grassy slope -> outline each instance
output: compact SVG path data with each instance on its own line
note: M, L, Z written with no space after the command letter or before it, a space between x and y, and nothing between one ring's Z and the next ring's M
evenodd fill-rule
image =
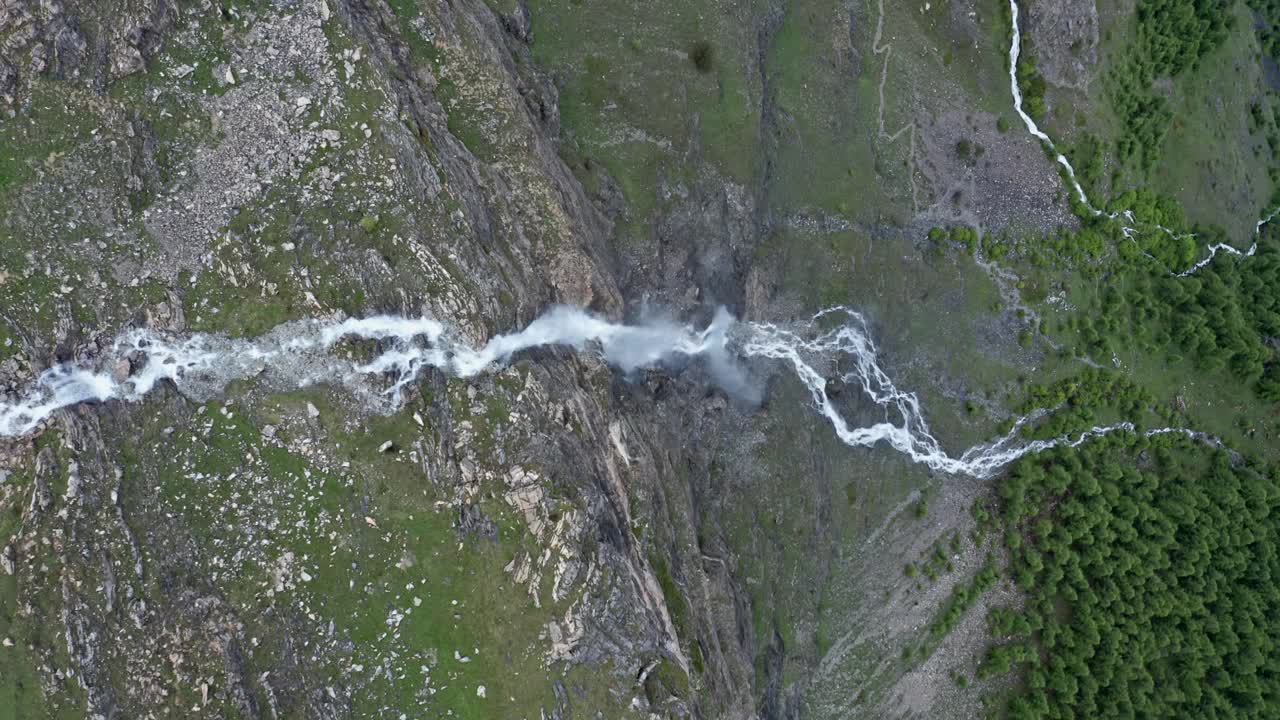
M1149 178L1152 188L1176 198L1183 205L1190 220L1222 226L1236 242L1244 246L1254 230L1254 223L1264 212L1273 192L1267 169L1275 161L1263 137L1250 128L1250 105L1265 96L1259 46L1254 32L1252 15L1242 1L1234 5L1234 26L1225 44L1193 71L1175 83L1172 101L1176 114L1162 150L1162 157Z
M503 568L527 541L524 525L500 500L480 504L499 526L497 543L458 535L454 511L437 507L438 492L403 455L377 452L387 439L409 448L423 433L410 418L414 410L389 418L373 418L356 430L344 430L346 411L320 391L280 396L257 407L230 406L230 419L219 402L206 405L211 431L204 436L191 427L179 427L177 444L160 444L162 415L139 429L137 446L125 446L127 503L177 517L177 525L190 530L196 560L214 564L230 555L262 558L226 569L218 584L246 624L246 633L263 641L244 650L250 675L276 666L291 652L274 624L283 621L318 639L326 630L310 626L331 618L338 636L353 643L337 665L308 668L317 681L352 685L357 715L376 716L384 707L516 715L555 705L549 684L529 681L544 676L541 651L542 613L531 612L531 598L514 588ZM323 408L316 422L342 448L350 469L324 472L299 456L264 442L257 424L286 421L306 413L306 401ZM313 579L270 593L275 561L289 551ZM276 529L260 540L244 533L248 524L222 514L236 509L277 518ZM389 657L397 679L391 683L380 668ZM150 499L152 476L160 480L157 503ZM387 621L394 611L405 615L394 628ZM139 524L162 526L158 518L142 518ZM436 689L425 701L420 689L427 685ZM164 564L159 558L147 558L148 567ZM252 506L235 502L255 494ZM548 604L545 617L563 609ZM477 687L486 686L486 698L477 697ZM250 455L262 457L261 462L245 462ZM255 483L245 476L261 474Z
M1224 44L1197 66L1173 81L1167 96L1174 118L1152 171L1142 175L1132 168L1116 168L1110 141L1121 131L1111 105L1111 70L1131 49L1136 33L1131 1L1103 0L1097 4L1101 23L1098 67L1086 92L1050 86L1047 95L1052 110L1042 126L1066 148L1079 141L1086 130L1106 142L1107 173L1120 169L1123 177L1116 191L1144 186L1175 198L1184 206L1191 221L1222 226L1237 244L1247 245L1255 222L1265 210L1272 191L1267 169L1273 159L1262 134L1249 126L1249 107L1265 94L1259 50L1250 12L1242 1L1233 6L1234 23ZM1099 189L1104 195L1111 189L1108 176L1103 178Z
M600 162L622 189L627 205L617 233L623 243L644 243L663 187L689 182L701 159L729 180L746 185L756 173L761 83L751 64L756 42L749 23L753 10L750 2L718 2L695 8L678 3L661 7L632 2L536 2L530 3L534 41L532 45L534 61L553 74L561 88L560 105L567 161L589 189L599 186L585 158ZM691 55L703 48L702 60L696 63Z

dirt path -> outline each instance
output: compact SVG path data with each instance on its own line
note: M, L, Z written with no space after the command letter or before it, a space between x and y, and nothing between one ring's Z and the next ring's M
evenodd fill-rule
M913 212L919 212L918 191L915 179L916 170L916 123L913 119L893 133L886 132L884 115L885 105L885 86L887 81L889 64L892 54L892 43L882 43L885 11L884 0L877 0L878 16L872 46L873 54L884 56L878 88L878 98L877 119L879 136L889 143L896 142L904 133L908 135L908 158L909 166L908 179L911 187Z

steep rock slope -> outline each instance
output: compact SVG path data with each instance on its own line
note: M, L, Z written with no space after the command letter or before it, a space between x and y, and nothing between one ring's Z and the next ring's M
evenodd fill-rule
M621 413L609 369L565 353L545 353L478 384L428 376L412 409L387 421L367 414L358 397L337 391L299 400L254 382L233 392L234 402L193 403L171 392L137 407L110 405L65 413L34 437L5 443L6 629L19 645L8 691L22 714L44 707L111 718L183 713L341 717L455 708L514 715L627 705L688 707L689 658L663 594L667 563L640 545L630 505L673 473L679 441L653 421L659 410ZM31 380L32 369L71 356L89 362L111 333L130 324L253 334L284 318L382 310L449 318L459 333L478 339L526 321L551 302L565 302L619 317L624 311L605 237L609 227L555 154L556 91L520 57L519 39L480 3L410 9L406 3L307 3L132 7L65 4L7 9L11 160L6 177L6 328L16 340L4 367L12 392ZM704 658L726 682L722 702L742 702L741 671L721 668L732 649ZM39 296L54 277L62 284L52 297L24 305L18 298ZM571 662L605 673L560 677Z

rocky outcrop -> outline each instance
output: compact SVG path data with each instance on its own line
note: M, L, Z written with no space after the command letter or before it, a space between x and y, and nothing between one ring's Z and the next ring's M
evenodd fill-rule
M1027 33L1034 41L1034 55L1038 70L1046 81L1056 86L1085 91L1096 75L1098 66L1100 21L1095 0L1048 0L1027 3Z
M11 0L0 6L0 92L0 98L17 96L21 80L40 76L83 84L101 93L112 80L144 70L147 62L162 48L164 34L171 29L178 16L177 6L170 0L111 0L107 2L77 2L73 0Z

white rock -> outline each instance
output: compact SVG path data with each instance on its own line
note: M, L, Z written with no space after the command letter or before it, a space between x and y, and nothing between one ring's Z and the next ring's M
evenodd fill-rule
M113 381L117 384L121 384L125 382L131 373L132 369L130 361L126 358L122 358L114 364L112 373Z

